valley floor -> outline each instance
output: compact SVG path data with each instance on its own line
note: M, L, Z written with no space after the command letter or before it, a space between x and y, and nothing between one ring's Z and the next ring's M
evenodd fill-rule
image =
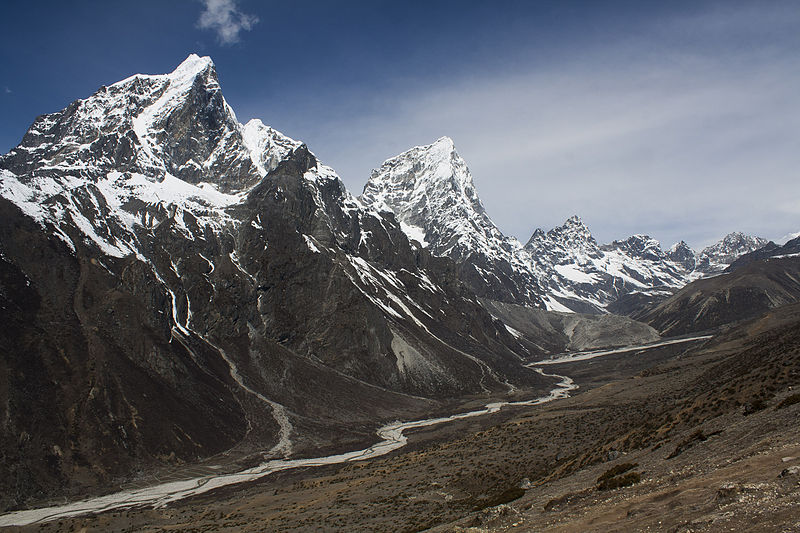
M666 345L637 352L614 353L588 360L549 365L547 372L571 376L581 388L573 397L538 406L513 408L490 415L415 430L405 448L369 461L281 472L252 483L225 488L158 509L140 508L62 520L17 530L66 531L286 531L534 531L683 531L730 530L797 531L800 527L800 403L780 407L796 387L800 334L754 325L746 333L717 340ZM626 464L641 480L632 486L600 491L597 479L613 467ZM784 351L777 360L759 356L761 349Z

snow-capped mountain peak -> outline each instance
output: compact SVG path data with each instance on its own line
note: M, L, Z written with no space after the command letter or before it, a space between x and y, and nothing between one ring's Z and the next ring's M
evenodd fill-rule
M631 257L636 257L656 261L663 260L667 257L662 250L659 242L647 235L637 234L621 241L614 241L610 244L605 246L606 249L617 249L623 251Z
M186 80L195 78L200 73L212 68L215 68L213 61L209 56L199 56L194 53L190 53L188 57L171 73L165 75L174 80Z
M266 125L259 119L252 119L240 128L244 144L250 154L251 159L261 174L265 175L276 167L279 162L284 159L294 150L304 143L292 139L271 127Z
M570 261L585 262L587 257L593 257L599 255L599 248L590 230L584 223L579 216L573 215L561 225L557 226L546 232L540 229L535 230L525 247L528 252L541 263L551 263L555 264ZM544 256L549 259L543 261Z
M430 145L418 146L385 161L380 168L373 171L372 176L365 186L362 196L375 205L384 205L392 209L403 197L410 208L425 208L427 202L436 202L443 196L459 195L475 212L483 213L484 209L476 193L471 175L465 162L457 152L451 138L445 136L438 139Z
M435 255L450 257L466 269L461 274L478 294L508 301L515 299L533 305L542 305L537 275L533 272L535 268L519 241L502 233L488 216L476 191L470 171L449 137L441 137L432 144L415 147L387 160L377 169L373 171L360 198L364 204L376 210L392 212L409 238L418 241Z
M107 254L119 257L138 252L134 227L156 223L144 216L145 206L164 205L157 218L171 210L180 220L184 211L192 213L201 226L226 224L232 219L225 213L228 206L241 202L245 196L271 170L302 145L256 120L242 126L224 99L212 59L192 54L170 73L158 75L137 74L100 89L87 98L73 102L64 110L37 118L18 146L0 158L0 195L11 199L33 219L57 229L55 233L73 249L76 235L68 236L62 230L70 221Z
M548 231L548 237L570 247L584 249L588 247L595 247L597 244L589 229L578 215L573 215L565 221L565 223Z
M698 269L711 273L723 271L729 265L739 257L745 254L759 249L768 244L769 240L759 237L748 236L741 232L732 232L727 235L721 240L713 245L704 248L698 255L697 261L698 265Z
M713 271L722 260L728 261L762 244L759 240L736 234L730 235L714 248L704 251L704 263L696 259L697 254L683 241L665 252L658 241L643 233L600 246L579 216L571 216L563 224L548 231L537 229L523 248L514 237L506 237L493 223L482 206L466 164L456 151L451 139L443 137L429 145L416 147L390 159L372 173L360 199L376 210L393 212L410 238L427 245L433 254L450 257L459 265L461 277L481 296L542 306L561 311L602 312L606 306L626 294L633 292L662 296L696 278Z
M696 253L685 241L681 240L673 245L667 252L666 255L668 259L683 267L688 272L694 271L696 267Z
M691 247L684 241L682 240L672 245L668 251L668 253L672 254L677 253L681 253L688 250L692 250Z
M20 145L2 158L4 167L21 176L34 168L96 180L112 170L137 172L158 179L171 175L192 184L211 183L224 193L240 192L253 186L281 159L300 144L259 123L242 126L223 97L213 62L208 58L192 54L169 74L153 75L138 74L100 89L90 97L74 102L62 111L39 117L25 135Z
M361 201L377 210L393 212L411 238L423 243L429 243L436 254L457 256L482 251L491 254L505 239L487 215L474 187L472 176L465 162L457 152L453 142L449 137L441 137L432 144L415 147L384 162L379 169L374 170L361 195Z

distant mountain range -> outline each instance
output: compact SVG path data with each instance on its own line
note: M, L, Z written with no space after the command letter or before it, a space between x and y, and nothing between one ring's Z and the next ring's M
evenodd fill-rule
M721 272L734 260L767 244L765 239L732 232L714 245L696 253L682 240L667 251L662 250L659 242L644 234L600 246L578 216L570 217L562 226L546 231L538 228L524 246L514 237L505 236L490 219L479 198L466 162L459 156L450 137L442 137L431 145L416 147L388 160L371 175L359 200L379 213L393 213L408 237L436 255L452 258L458 267L460 277L480 296L559 311L602 313L608 305L631 293L641 293L651 296L666 296L694 279Z

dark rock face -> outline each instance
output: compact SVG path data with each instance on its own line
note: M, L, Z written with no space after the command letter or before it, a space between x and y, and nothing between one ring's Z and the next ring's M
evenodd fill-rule
M437 406L437 400L475 393L503 393L520 386L543 391L551 381L520 365L525 347L478 303L453 262L411 244L393 216L367 210L346 191L341 181L302 145L257 122L240 125L223 99L211 61L192 56L173 73L162 76L136 76L106 88L58 113L38 118L18 148L0 158L0 313L7 327L2 333L0 404L6 405L1 442L0 506L8 508L55 495L79 495L139 472L230 452L247 459L309 453L321 447L363 445L382 419L415 417Z
M694 271L696 267L696 253L683 241L681 241L674 245L666 254L667 258L679 265L688 272Z
M621 296L613 302L608 305L605 309L611 314L631 317L638 316L642 313L654 307L672 295L673 291L665 291L661 293L633 292Z
M246 435L245 415L231 389L230 377L214 368L207 353L194 353L183 343L176 341L163 317L169 316L169 301L151 273L136 261L100 262L95 254L73 256L62 242L50 238L6 200L0 200L2 257L0 261L3 332L0 337L4 385L1 390L6 409L0 443L3 453L3 507L18 505L27 499L50 495L55 487L70 491L97 484L106 484L116 477L159 463L193 461L228 449Z

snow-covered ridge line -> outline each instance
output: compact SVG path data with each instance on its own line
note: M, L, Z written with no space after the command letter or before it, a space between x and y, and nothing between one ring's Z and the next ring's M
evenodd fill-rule
M67 176L59 180L41 175L24 181L9 171L0 169L0 195L10 200L28 216L45 228L48 222L59 237L75 252L74 242L61 230L61 222L68 216L88 241L92 242L106 254L115 257L122 257L133 254L146 261L139 252L135 234L136 229L150 228L154 221L137 212L125 208L134 199L151 206L161 205L174 208L172 217L178 227L191 237L183 221L183 211L191 212L201 226L210 226L218 230L226 226L237 226L237 221L227 214L227 208L244 200L245 193L228 194L218 191L214 185L206 183L191 184L166 173L160 181L139 173L129 173L111 172L93 184L95 192L87 196L95 205L96 217L88 218L74 201L75 192L87 186L87 182L75 177ZM113 220L121 227L127 230L127 235L114 234L108 230L109 220ZM101 214L97 196L98 192L110 212L106 215ZM65 199L67 203L50 201L57 197Z
M0 175L0 193L51 230L73 250L76 244L61 228L72 223L105 253L118 257L139 252L136 240L137 213L126 212L125 199L174 204L197 219L202 228L236 224L224 209L244 199L246 193L302 144L253 119L243 126L223 97L212 59L191 54L172 73L155 75L137 74L107 87L59 112L38 119L22 144L0 159L4 169ZM515 238L503 235L486 212L475 189L470 171L449 137L441 137L429 145L418 146L387 160L370 178L360 199L345 193L342 209L371 211L381 221L380 211L393 211L406 236L437 255L475 266L466 278L475 280L475 293L497 297L507 293L504 300L561 311L603 311L606 306L628 292L678 288L706 272L721 271L725 262L758 245L761 241L735 233L699 254L680 244L663 253L657 241L640 235L599 247L577 216L549 232L537 231L525 247ZM88 217L74 204L45 203L60 194L67 196L78 187L91 184L98 186L111 209L110 216ZM305 177L312 181L338 178L333 170L318 163ZM106 217L115 221L128 232L117 236L104 225ZM182 212L175 213L174 222L188 236ZM128 184L121 183L120 168L131 178ZM205 118L186 122L186 112ZM193 148L175 151L191 138ZM207 122L216 126L207 130L194 130ZM198 187L193 193L171 190ZM152 198L147 188L155 189L157 198ZM219 179L216 185L203 183ZM177 121L182 127L170 129Z
M179 500L211 491L223 487L259 479L275 472L297 468L320 466L371 459L387 454L406 445L405 431L494 413L505 407L538 405L569 397L569 392L579 387L569 377L545 373L540 369L536 369L542 376L561 379L547 395L530 400L513 402L504 401L487 403L482 409L441 417L405 422L393 422L380 427L376 433L380 441L368 448L322 457L302 459L275 459L236 473L206 476L167 483L141 489L130 490L62 505L14 512L0 515L0 527L39 524L60 519L101 512L147 506L159 508Z
M199 56L194 53L190 53L184 61L170 73L164 74L149 74L137 73L112 84L108 87L117 87L126 85L137 79L144 78L169 79L174 80L179 83L192 79L199 73L212 66L214 61L208 56Z

